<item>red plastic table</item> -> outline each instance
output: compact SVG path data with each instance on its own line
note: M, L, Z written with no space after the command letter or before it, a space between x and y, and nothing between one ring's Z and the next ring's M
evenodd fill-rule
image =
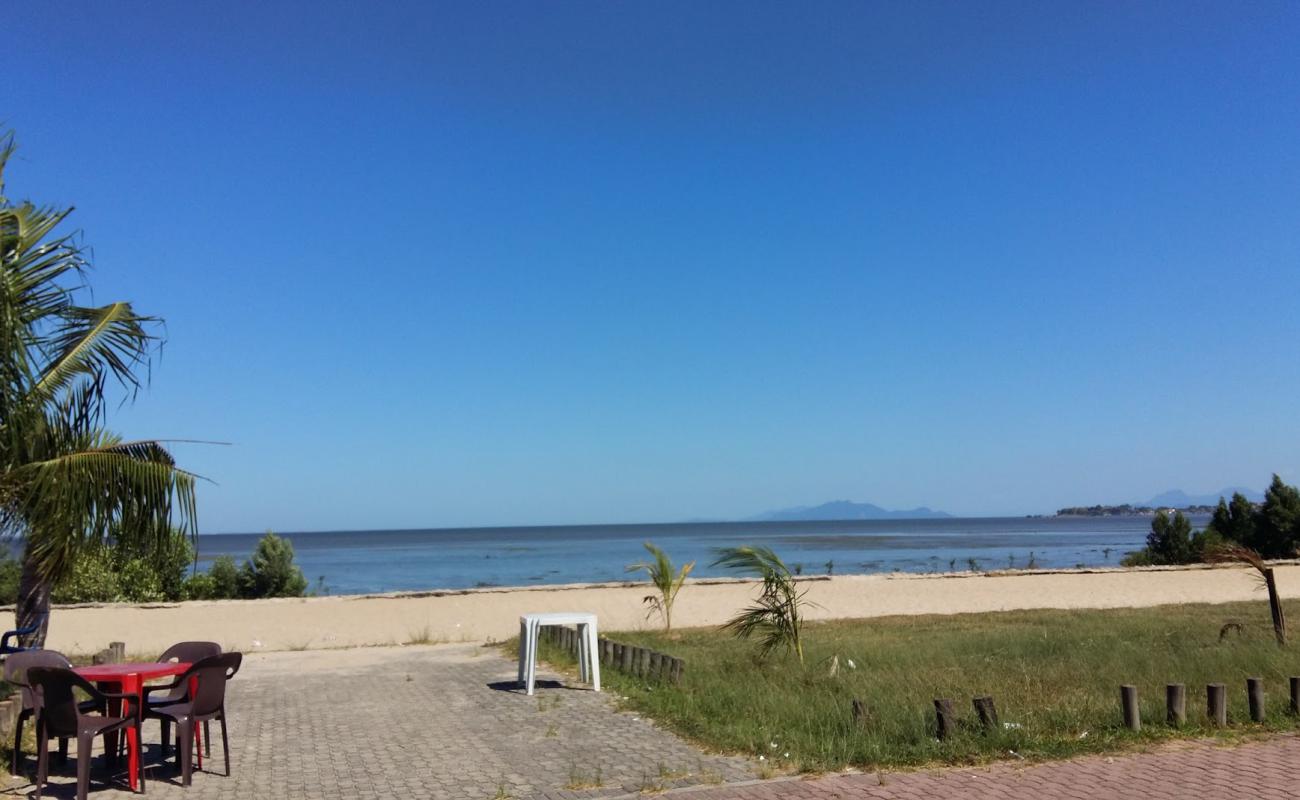
M141 662L137 663L106 664L80 667L73 670L80 676L99 685L104 690L134 695L141 703L144 683L150 680L183 674L191 664L183 662ZM137 789L140 766L140 745L135 727L127 727L128 755L128 778L131 790ZM106 752L116 753L116 733L106 735ZM125 713L118 702L118 708L111 708L109 713L120 714Z

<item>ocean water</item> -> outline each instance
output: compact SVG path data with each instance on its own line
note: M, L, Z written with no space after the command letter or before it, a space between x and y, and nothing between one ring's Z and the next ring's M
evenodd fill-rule
M927 520L698 523L640 525L572 526L288 533L303 572L315 588L334 594L617 581L631 578L624 568L646 556L641 543L651 540L666 551L677 564L695 560L694 578L733 574L711 566L717 548L749 544L771 546L792 568L799 564L804 574L822 574L831 568L835 574L860 574L898 571L920 573L970 569L970 559L982 570L1035 565L1040 568L1117 565L1125 553L1142 547L1150 527L1149 517L1046 518L962 518ZM220 555L229 555L242 562L252 551L261 534L214 534L199 537L200 567Z

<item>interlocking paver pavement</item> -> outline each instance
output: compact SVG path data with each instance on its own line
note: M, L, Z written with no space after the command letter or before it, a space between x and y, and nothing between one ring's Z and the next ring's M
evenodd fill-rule
M948 769L907 773L841 774L806 780L783 780L685 791L671 795L679 800L907 800L942 798L946 800L1153 800L1195 799L1220 800L1277 800L1300 797L1300 737L1289 735L1237 746L1224 746L1208 742L1180 743L1154 752L1110 757L1090 757L1030 766L1002 763L983 768Z
M225 778L218 741L205 765L213 774L196 774L189 790L181 788L172 762L157 764L158 723L147 723L145 735L150 780L146 796L157 799L272 798L279 800L385 800L410 797L449 800L597 797L725 780L752 779L752 768L744 759L709 756L636 715L614 712L610 694L560 686L558 678L539 668L540 687L532 698L512 689L517 667L496 650L472 644L250 654L228 691L233 774ZM45 796L64 799L75 795L75 762L57 768ZM94 782L104 774L101 755L95 757L91 795L106 800L124 800L130 793ZM15 787L20 796L32 791L28 782ZM29 773L34 770L34 758L25 759Z
M1207 742L1183 742L1149 753L1089 758L1031 766L1005 762L986 767L901 773L833 775L814 779L755 781L752 765L743 759L709 756L635 715L613 711L610 695L560 687L555 676L541 671L542 686L534 698L503 688L514 684L515 665L494 649L469 644L250 655L230 689L233 776L223 777L219 746L207 766L217 772L196 774L191 789L180 788L173 767L157 765L156 746L150 749L148 796L156 799L273 798L280 800L395 800L400 797L452 800L613 798L672 788L684 800L906 800L928 798L1024 800L1209 798L1273 800L1300 796L1300 736L1282 736L1230 748ZM59 769L46 797L73 797L73 763ZM93 798L125 800L129 793L92 784ZM146 742L157 742L156 722L146 728ZM19 796L31 793L30 783L16 786Z

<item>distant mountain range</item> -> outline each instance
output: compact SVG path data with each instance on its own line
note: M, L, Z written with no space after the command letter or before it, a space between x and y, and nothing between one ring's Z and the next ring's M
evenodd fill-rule
M1179 489L1170 490L1160 494L1143 503L1133 504L1155 508L1185 508L1191 506L1212 506L1217 505L1220 497L1229 501L1235 493L1241 493L1250 501L1258 503L1264 500L1263 492L1241 487L1228 487L1211 494L1190 495Z
M923 519L950 518L950 514L923 507L907 510L889 510L870 503L860 503L844 500L827 502L817 506L804 506L771 511L754 518L759 521L873 520L890 519Z

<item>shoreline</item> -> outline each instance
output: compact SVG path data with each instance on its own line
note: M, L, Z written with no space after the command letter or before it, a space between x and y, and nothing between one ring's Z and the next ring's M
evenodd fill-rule
M649 583L624 581L616 583L477 588L253 600L220 600L141 604L85 604L54 607L47 646L71 654L94 653L113 640L126 641L130 654L154 655L178 640L208 639L245 652L321 649L441 642L480 642L506 640L517 632L520 613L579 610L597 613L601 631L639 630L658 627L657 618L647 619L643 602ZM1253 570L1235 565L1193 565L1185 567L1101 568L921 574L903 573L799 577L812 603L805 618L811 621L905 615L978 613L1039 608L1088 609L1265 600ZM674 620L680 628L719 625L752 600L759 583L755 578L710 578L687 581L674 608ZM1300 586L1300 561L1272 562L1284 597Z

